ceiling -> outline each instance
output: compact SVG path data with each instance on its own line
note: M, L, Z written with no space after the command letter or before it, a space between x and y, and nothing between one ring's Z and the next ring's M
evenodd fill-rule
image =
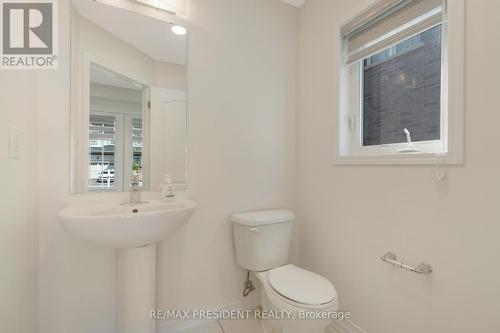
M282 1L298 8L299 8L308 0L282 0Z
M110 33L148 55L155 60L182 65L186 65L186 36L179 36L171 32L171 24L166 22L119 8L106 5L96 1L84 0L71 0L80 15Z

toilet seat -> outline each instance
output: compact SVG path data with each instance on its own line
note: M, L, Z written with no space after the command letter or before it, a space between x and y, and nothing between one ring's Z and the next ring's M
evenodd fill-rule
M268 278L271 291L275 293L278 297L283 299L283 301L301 308L321 308L330 306L332 302L336 302L337 296L335 288L327 279L317 274L300 268L293 265L286 265L269 271Z

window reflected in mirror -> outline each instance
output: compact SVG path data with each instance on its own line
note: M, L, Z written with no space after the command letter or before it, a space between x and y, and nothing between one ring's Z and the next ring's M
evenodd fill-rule
M131 177L139 173L144 190L157 190L162 182L164 174L170 174L176 186L186 186L187 182L187 35L177 35L172 30L172 23L96 2L84 0L73 0L71 20L71 76L72 88L71 127L72 147L71 174L72 193L118 191L129 191Z
M88 181L89 191L128 191L127 180L135 173L142 174L143 140L142 116L143 112L144 98L148 93L148 88L135 81L112 72L92 63L90 73L89 145L88 150L89 154Z

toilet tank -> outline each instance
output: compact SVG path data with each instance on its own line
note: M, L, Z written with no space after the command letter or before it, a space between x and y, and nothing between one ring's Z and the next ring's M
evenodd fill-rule
M288 210L267 210L233 214L231 217L233 224L234 239L237 263L244 268L251 271L263 271L286 265L288 261L289 254L292 237L293 225L295 218L294 213Z

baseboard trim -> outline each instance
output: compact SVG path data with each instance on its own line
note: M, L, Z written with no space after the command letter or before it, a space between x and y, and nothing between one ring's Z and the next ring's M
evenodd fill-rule
M327 333L368 333L362 329L357 325L352 322L352 321L346 319L344 320L334 320L330 326L329 328L329 332Z
M182 320L173 320L159 321L157 333L182 333L206 324L212 320L196 319L188 319ZM260 301L258 297L251 297L248 299L243 301L237 302L224 306L213 309L217 311L234 310L250 310L255 308L260 305Z

